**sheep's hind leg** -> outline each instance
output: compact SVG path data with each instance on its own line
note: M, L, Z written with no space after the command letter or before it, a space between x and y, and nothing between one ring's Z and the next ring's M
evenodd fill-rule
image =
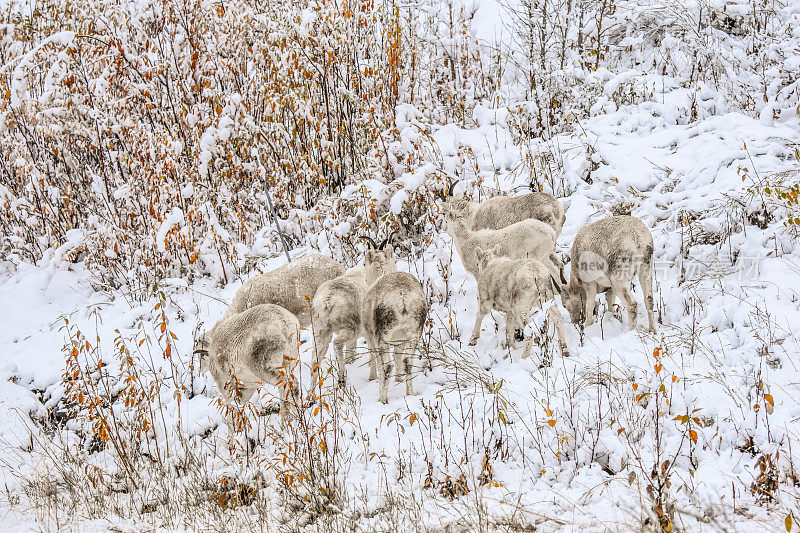
M379 346L376 340L369 338L367 338L369 365L369 375L368 380L371 381L378 378L378 367L380 360L380 353Z
M506 332L509 349L516 349L517 345L515 341L524 339L524 332L521 331L519 327L518 321L514 315L510 313L505 313L506 323Z
M415 394L413 387L413 369L418 342L416 341L409 341L402 346L403 350L402 354L403 372L405 376L406 390L406 396Z
M320 328L320 333L314 332L314 347L315 359L312 371L312 390L316 387L319 382L319 374L322 370L322 365L324 358L332 339L333 333L330 329Z
M404 374L405 370L403 362L404 357L405 343L393 345L393 352L392 354L394 362L395 368L395 380L398 384L404 380Z
M389 352L390 346L384 343L380 343L378 347L377 359L378 359L377 363L380 367L379 388L378 400L384 404L388 403L388 385L392 371L392 357Z
M616 294L612 288L608 288L605 292L607 306L607 310L611 312L612 316L613 316L622 323L622 318L621 313L615 310L616 300Z
M339 332L333 342L334 346L334 352L336 356L338 365L338 377L337 377L339 385L342 386L346 383L346 376L347 372L346 367L346 362L345 347L352 345L355 334L352 330L344 330Z
M612 278L612 283L615 285L611 286L615 293L619 295L625 306L628 314L628 329L631 330L635 329L637 322L637 311L638 305L630 290L629 282L622 280L616 280Z

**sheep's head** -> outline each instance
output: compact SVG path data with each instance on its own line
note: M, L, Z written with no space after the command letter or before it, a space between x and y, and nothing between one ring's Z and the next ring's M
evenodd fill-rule
M397 271L393 246L388 244L382 249L377 249L371 248L366 251L364 264L366 272L367 283L371 285L376 280L384 274Z
M560 288L560 292L562 300L562 304L567 310L570 316L572 323L577 326L582 326L586 320L585 309L586 294L582 287L576 284L569 284Z
M198 354L199 364L199 372L202 374L210 370L210 354L209 352L211 343L208 332L207 332L200 335L197 339L194 346L193 353Z
M464 212L453 210L446 210L444 216L444 230L451 234L455 231L466 228L466 216Z
M478 248L475 249L475 252L477 260L477 267L479 275L487 268L492 261L496 259L499 255L497 245L491 249L485 250Z
M451 213L462 216L466 217L469 213L471 202L462 196L458 196L444 203L444 209L445 213Z

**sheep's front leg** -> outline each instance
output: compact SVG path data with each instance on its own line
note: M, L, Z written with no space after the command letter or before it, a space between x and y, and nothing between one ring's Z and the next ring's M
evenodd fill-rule
M516 349L517 345L515 340L518 340L518 335L519 327L518 322L515 316L511 313L505 313L506 323L506 332L508 345L510 349ZM524 332L522 336L524 339Z
M482 322L486 315L490 312L492 307L490 303L481 301L479 297L478 307L478 311L472 333L470 337L469 344L471 346L475 346L480 335L480 331Z
M555 304L548 309L547 314L548 319L554 324L559 343L559 345L562 356L566 357L570 356L565 337L565 333L562 315Z
M378 400L384 404L388 403L388 385L392 372L392 357L389 352L390 346L384 343L380 343L378 347L378 364L380 368L379 389Z
M596 285L591 282L585 284L585 289L584 326L587 327L595 323L596 318L594 313L596 294Z
M280 413L280 419L281 427L286 427L289 421L290 409L296 406L298 400L297 395L299 391L299 383L294 376L290 376L286 383L283 384L282 403Z
M644 295L646 308L648 315L648 324L651 332L655 332L656 327L656 323L653 310L654 304L653 287L652 266L650 262L643 262L639 267L638 277Z

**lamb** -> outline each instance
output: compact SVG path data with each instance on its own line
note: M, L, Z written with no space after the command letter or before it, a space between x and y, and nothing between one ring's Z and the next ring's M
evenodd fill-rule
M453 237L457 249L466 270L478 279L478 266L476 250L486 250L494 248L496 254L514 258L528 258L537 259L543 263L565 283L563 276L563 264L555 253L555 248L557 235L553 228L540 220L529 219L518 222L497 230L484 229L476 231L469 230L464 217L452 211L445 214L446 231Z
M616 296L620 296L628 312L629 329L635 329L637 322L637 304L630 290L631 281L636 274L644 294L650 331L655 331L655 321L653 309L653 289L652 266L654 243L651 232L640 220L628 215L608 217L582 227L576 235L571 252L571 273L568 285L561 290L562 302L569 312L572 322L581 327L592 325L595 321L595 297L598 292L605 292L608 308L613 308Z
M480 275L478 279L478 313L469 343L472 347L477 343L483 319L493 308L505 313L508 344L512 349L517 347L515 341L522 341L524 337L523 331L529 320L531 310L535 308L544 309L545 304L557 296L560 286L549 268L537 259L516 259L505 257L498 257L493 250L485 251L478 249L476 254ZM548 317L555 325L561 351L563 356L570 355L566 343L562 318L555 303L547 311ZM527 358L530 354L533 339L532 335L525 345L522 358ZM544 366L550 363L546 360Z
M372 283L385 273L397 271L393 247L390 245L383 249L375 247L366 251L364 265L352 268L343 275L320 285L313 300L313 317L314 341L318 366L335 333L334 350L338 364L338 380L341 385L346 382L345 349L349 358L354 355L357 339L365 336L362 326L360 312L364 296Z
M225 317L197 339L194 350L199 356L201 373L210 372L226 402L244 403L249 401L261 383L276 385L283 390L284 407L281 411L281 422L286 423L288 413L286 401L300 390L298 382L289 369L298 361L298 344L300 325L296 316L280 306L272 304L258 304L234 316ZM231 416L226 416L226 422L233 433L236 424ZM232 383L234 375L238 383Z
M247 280L237 292L225 316L229 317L260 304L269 303L281 306L296 316L303 327L308 326L311 320L309 305L319 286L324 282L345 274L345 267L330 257L318 254L312 254L289 263L267 273L257 275Z
M497 196L480 203L474 203L462 198L446 203L446 209L463 217L468 228L474 231L482 229L501 229L518 222L529 219L535 219L546 223L553 228L557 236L561 233L565 220L565 215L563 207L557 199L551 195L539 192L535 192L515 197Z
M428 311L428 305L422 285L413 275L405 272L391 272L381 276L370 287L364 296L361 314L362 325L370 352L370 379L376 379L380 367L379 393L378 398L382 403L388 403L388 383L392 370L392 362L388 352L392 347L398 380L405 379L406 387L406 395L413 395L412 370L416 349L422 334Z

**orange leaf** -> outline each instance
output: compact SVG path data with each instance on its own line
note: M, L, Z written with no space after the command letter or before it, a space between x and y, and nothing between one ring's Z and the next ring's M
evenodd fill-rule
M663 367L663 366L659 363L654 366L655 371L659 374Z
M557 422L553 419L551 419L546 422L553 428L556 423Z
M791 513L786 516L785 523L785 527L787 532L790 532L792 527L792 517Z
M774 401L773 397L769 394L765 394L764 397L766 402L774 406Z
M690 430L689 432L690 438L696 445L697 441L698 436L696 431L694 430Z

